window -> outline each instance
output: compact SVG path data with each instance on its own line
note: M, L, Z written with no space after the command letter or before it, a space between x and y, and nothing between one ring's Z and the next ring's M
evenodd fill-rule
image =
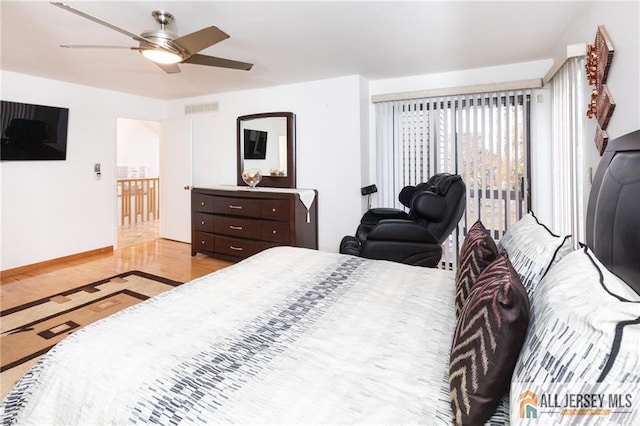
M423 182L436 173L447 172L461 175L467 187L467 206L460 224L443 246L442 267L455 268L460 245L468 228L479 218L496 239L500 239L508 227L528 211L529 153L529 141L530 91L513 91L376 103L377 170L380 205L403 208L397 199L400 190L405 186Z

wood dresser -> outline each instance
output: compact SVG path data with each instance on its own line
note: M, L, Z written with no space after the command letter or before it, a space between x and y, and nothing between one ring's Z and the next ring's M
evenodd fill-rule
M253 189L241 186L222 185L208 188L193 188L191 192L192 230L192 256L202 253L226 260L238 261L271 247L286 245L318 249L317 216L317 190L257 187Z

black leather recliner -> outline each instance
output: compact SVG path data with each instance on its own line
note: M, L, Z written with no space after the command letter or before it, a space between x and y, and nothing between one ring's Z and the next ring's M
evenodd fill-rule
M456 227L464 212L466 204L466 187L460 176L446 173L433 175L428 181L414 187L410 186L403 188L399 195L400 202L409 208L409 212L391 208L377 208L367 211L363 216L354 236L345 236L340 243L340 252L368 258L389 260L419 266L436 267L442 255L442 244Z

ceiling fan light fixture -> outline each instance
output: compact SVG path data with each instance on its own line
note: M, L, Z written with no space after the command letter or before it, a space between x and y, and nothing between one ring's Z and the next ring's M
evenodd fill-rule
M140 51L144 57L156 63L163 64L174 64L178 63L182 61L182 57L175 53L160 49L144 49Z
M130 50L136 50L146 58L158 65L166 74L173 74L181 72L177 64L187 62L191 64L242 70L250 70L253 64L199 54L199 52L230 37L229 35L213 25L179 37L178 35L168 30L167 27L174 19L173 15L167 11L159 10L153 11L152 15L161 28L157 29L144 31L139 35L133 33L90 15L63 3L51 2L51 4L127 36L139 43L137 47L126 47ZM122 48L123 46L65 45L61 47Z

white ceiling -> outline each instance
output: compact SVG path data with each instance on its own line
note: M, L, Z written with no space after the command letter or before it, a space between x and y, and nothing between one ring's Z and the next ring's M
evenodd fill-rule
M59 44L90 44L136 46L137 42L119 33L42 1L0 1L1 69L161 99L173 99L358 74L368 79L382 79L485 67L551 58L563 34L587 5L582 2L501 1L497 2L465 1L361 1L349 2L329 1L317 2L171 1L68 1L71 6L135 34L159 27L150 14L153 10L162 9L172 13L176 19L168 28L181 36L214 24L229 34L230 38L199 53L253 63L254 67L249 72L186 64L180 65L182 73L166 74L135 51L111 49L62 49Z

